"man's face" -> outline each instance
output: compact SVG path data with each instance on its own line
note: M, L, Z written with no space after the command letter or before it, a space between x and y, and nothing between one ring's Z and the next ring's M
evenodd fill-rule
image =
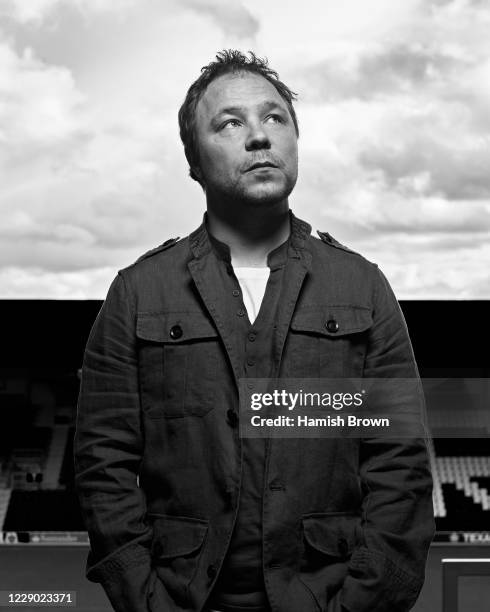
M208 203L212 205L213 200L232 199L258 205L278 202L287 198L296 183L297 175L297 138L294 125L286 103L271 83L261 76L245 72L222 76L211 82L198 104L196 111L196 132L199 155L199 174L205 187Z

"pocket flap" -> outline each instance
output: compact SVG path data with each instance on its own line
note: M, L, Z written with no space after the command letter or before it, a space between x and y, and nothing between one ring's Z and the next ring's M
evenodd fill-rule
M332 337L338 337L347 334L358 333L367 330L372 324L372 314L369 308L360 306L344 305L324 305L311 308L303 308L294 314L291 324L291 328L295 331L309 332Z
M177 517L164 515L160 515L154 518L153 527L152 558L161 560L189 555L200 548L204 540L208 527L208 521L189 517Z
M358 530L360 530L360 517L356 515L332 514L326 514L322 513L303 516L302 520L304 536L307 542L314 548L328 555L338 557L345 557L349 555L356 546L358 537Z
M217 332L211 320L207 318L203 312L195 311L193 312L146 313L138 313L137 317L136 334L138 338L149 341L158 342L166 342L174 344L193 340L213 337L217 336Z

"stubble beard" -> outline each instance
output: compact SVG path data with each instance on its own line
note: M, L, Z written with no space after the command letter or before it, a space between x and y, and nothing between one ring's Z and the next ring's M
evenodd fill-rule
M296 177L292 178L287 177L279 184L275 181L261 181L260 183L250 186L238 182L229 189L223 192L222 196L235 204L251 208L268 207L273 206L287 199L294 188L296 181Z

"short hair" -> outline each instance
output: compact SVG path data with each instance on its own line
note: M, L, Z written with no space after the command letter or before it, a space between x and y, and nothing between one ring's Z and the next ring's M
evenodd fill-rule
M297 99L297 94L287 87L278 77L278 73L269 67L267 58L257 57L254 52L249 51L250 58L238 50L229 49L221 51L216 54L216 60L201 68L201 75L192 83L187 92L186 97L178 113L180 136L183 143L186 157L190 167L189 173L192 178L201 184L200 180L193 170L199 164L199 158L196 135L196 111L198 103L211 82L219 77L230 73L247 72L260 75L272 84L286 103L295 127L296 135L299 136L298 122L292 101Z

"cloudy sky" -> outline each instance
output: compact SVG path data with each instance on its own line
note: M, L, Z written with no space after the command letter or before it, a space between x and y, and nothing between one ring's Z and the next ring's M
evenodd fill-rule
M189 178L177 127L177 112L187 88L218 50L225 48L251 49L268 60L299 97L296 106L300 124L300 179L290 201L295 213L377 263L384 270L400 299L490 299L490 2L486 0L242 0L0 0L0 298L103 298L115 272L169 237L186 235L199 224L205 203L200 187Z

